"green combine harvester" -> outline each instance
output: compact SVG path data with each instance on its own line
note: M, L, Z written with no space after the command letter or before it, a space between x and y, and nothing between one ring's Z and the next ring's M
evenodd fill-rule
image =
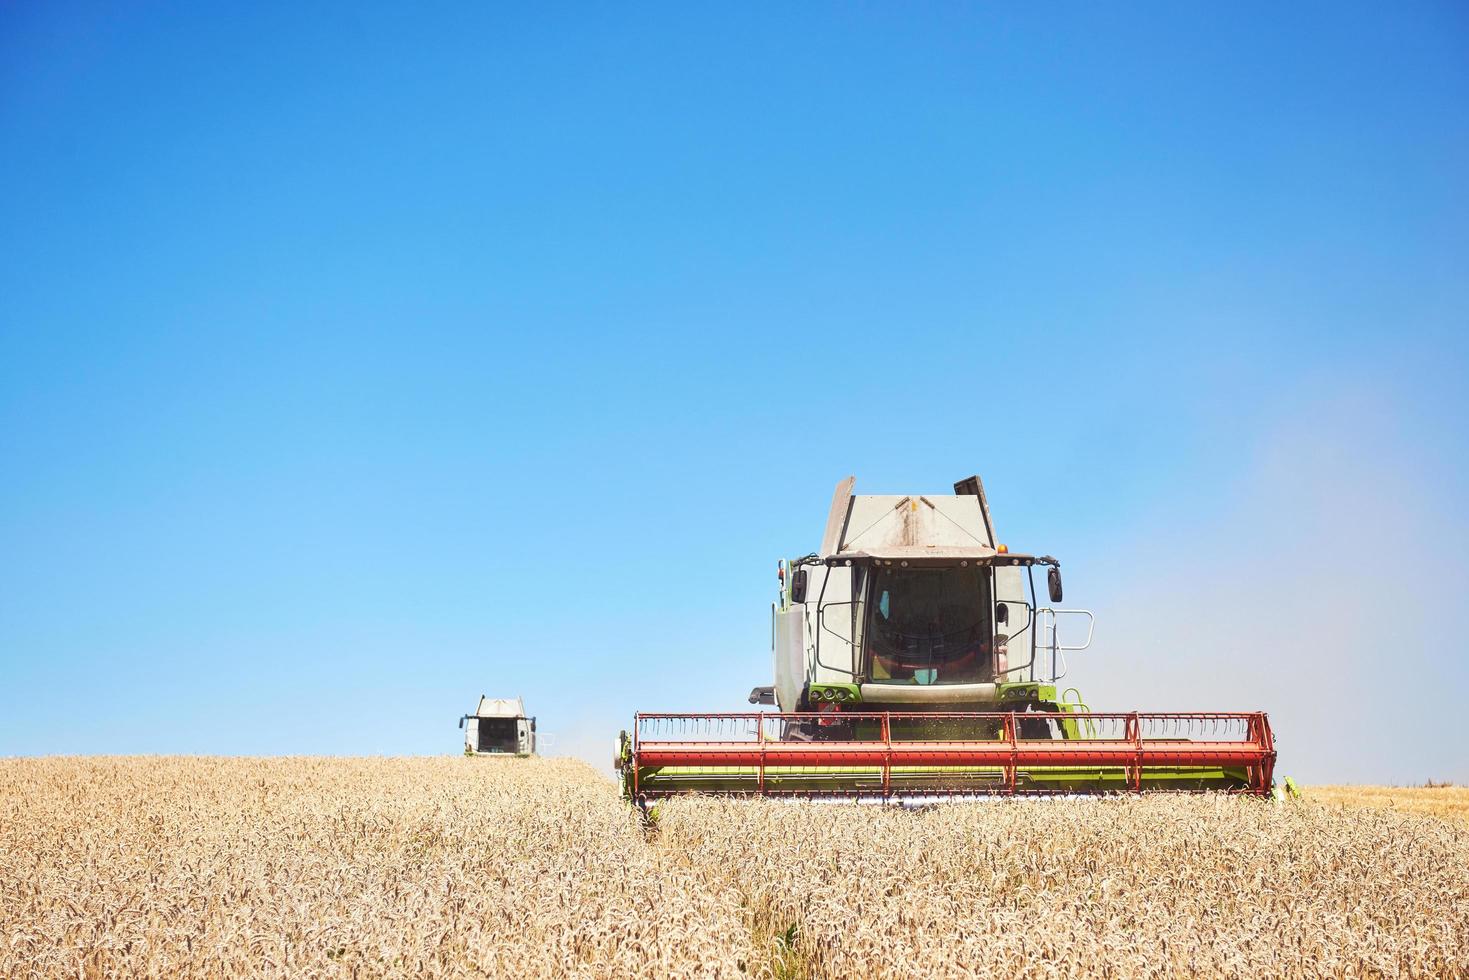
M1264 795L1271 792L1275 750L1264 712L1103 713L1090 711L1074 688L1058 692L1068 655L1089 646L1094 617L1086 610L1060 608L1064 590L1055 558L1013 554L998 540L979 477L955 483L953 494L855 495L853 477L838 483L819 552L779 563L780 594L773 610L774 684L752 690L749 701L775 710L695 714L641 713L620 737L616 761L627 796L641 805L681 793L769 795L917 803L972 796L1215 790ZM1035 588L1036 569L1043 567L1048 605L1040 605ZM1062 643L1067 622L1075 624L1079 643Z

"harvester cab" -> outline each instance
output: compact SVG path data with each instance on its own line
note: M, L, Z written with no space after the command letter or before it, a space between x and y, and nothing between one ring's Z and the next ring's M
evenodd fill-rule
M956 484L954 495L854 495L852 477L837 485L820 552L779 563L780 593L773 609L775 684L751 691L750 703L778 706L783 713L854 709L910 712L1011 710L1060 711L1064 702L1057 699L1055 682L1066 673L1065 655L1090 645L1092 613L1055 607L1063 598L1059 566L1054 558L1013 554L998 540L980 479L973 476ZM1037 602L1035 566L1043 567L1050 606ZM1079 642L1063 643L1068 619L1085 627L1071 630Z
M1269 794L1275 753L1268 721L1262 712L1103 713L1090 711L1074 688L1057 693L1057 681L1066 675L1066 655L1089 646L1094 618L1088 610L1064 609L1060 564L1052 557L1012 553L997 538L982 484L977 476L960 481L949 494L856 495L851 477L838 483L819 551L778 564L779 596L773 607L774 684L752 690L749 701L777 711L703 714L639 714L619 741L616 761L628 796L641 803L684 792L841 797L892 802L922 802L960 796L1200 789ZM1037 568L1044 568L1046 605L1037 598ZM1070 620L1075 642L1062 642Z
M522 698L490 698L482 694L474 712L460 717L459 727L464 731L464 750L466 755L507 755L528 756L536 753L536 719L525 714Z

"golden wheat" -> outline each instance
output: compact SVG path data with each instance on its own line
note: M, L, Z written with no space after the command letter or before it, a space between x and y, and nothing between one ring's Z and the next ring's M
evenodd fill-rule
M1327 786L1308 787L1303 791L1307 799L1327 805L1380 807L1407 813L1416 813L1469 822L1469 788L1449 785L1434 785L1425 787Z
M818 976L1065 976L1462 974L1469 971L1469 833L1456 824L1377 811L1342 812L1311 805L1272 805L1250 799L1204 796L1093 800L1009 801L908 812L879 808L687 799L670 802L660 810L659 845L682 856L704 878L736 889L763 919L756 929L791 936L807 970Z
M691 872L665 865L645 843L636 814L620 802L614 785L580 762L536 760L163 759L0 760L0 977L210 976L661 975L691 970L710 976L734 976L751 941L739 909L710 891Z
M611 783L581 763L551 760L435 759L391 760L132 758L0 760L0 977L741 976L981 975L1003 970L1029 976L1440 974L1469 973L1469 827L1394 812L1211 797L1090 801L1005 801L911 812L871 807L684 799L662 805L656 828L645 828Z

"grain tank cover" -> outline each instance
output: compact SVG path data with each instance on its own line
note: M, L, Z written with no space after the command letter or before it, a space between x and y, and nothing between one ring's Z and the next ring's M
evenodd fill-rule
M517 718L525 716L523 701L520 697L512 698L490 698L482 695L477 708L473 716L479 718Z
M997 544L982 489L976 476L956 484L956 494L853 495L854 480L850 477L837 485L823 543L822 557L831 560L874 558L897 560L985 560L996 556Z

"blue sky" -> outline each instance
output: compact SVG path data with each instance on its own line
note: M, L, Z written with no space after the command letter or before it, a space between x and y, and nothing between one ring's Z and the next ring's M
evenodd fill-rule
M1064 559L1069 601L1099 613L1098 641L1071 674L1096 707L1267 708L1281 730L1282 769L1313 780L1469 779L1466 730L1427 723L1411 759L1382 751L1373 733L1469 698L1465 633L1469 276L1469 16L1459 4L1002 8L952 5L564 6L531 10L265 4L137 9L57 3L0 10L0 755L64 752L431 753L457 750L456 719L480 693L525 695L554 748L601 762L634 710L733 709L768 674L775 559L816 548L833 484L851 471L866 490L940 490L973 471L984 475L1002 539Z

